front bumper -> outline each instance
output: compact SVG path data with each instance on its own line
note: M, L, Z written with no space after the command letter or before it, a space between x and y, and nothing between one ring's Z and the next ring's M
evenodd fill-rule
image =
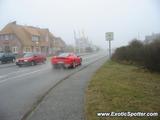
M72 64L60 63L53 63L55 64L51 64L55 67L59 67L68 68L72 66Z
M29 62L24 62L26 61L22 62L16 62L16 65L20 66L25 65L31 65L31 63Z

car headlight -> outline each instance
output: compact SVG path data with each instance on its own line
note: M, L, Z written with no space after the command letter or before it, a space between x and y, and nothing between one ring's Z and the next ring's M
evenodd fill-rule
M28 62L28 60L24 60L24 62Z
M18 59L16 59L16 62L18 62Z

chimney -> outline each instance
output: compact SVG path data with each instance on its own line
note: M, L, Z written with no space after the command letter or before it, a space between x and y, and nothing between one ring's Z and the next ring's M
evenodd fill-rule
M16 24L16 21L13 21L12 24Z

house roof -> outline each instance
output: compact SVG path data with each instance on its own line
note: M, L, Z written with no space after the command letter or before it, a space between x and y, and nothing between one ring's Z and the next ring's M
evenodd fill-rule
M23 45L31 45L31 42L29 37L24 31L23 27L19 25L17 25L13 23L10 23L8 24L2 29L0 33L3 34L15 34L20 41Z
M51 33L50 33L48 29L44 29L36 27L30 26L25 26L16 24L16 22L14 22L7 24L0 32L0 34L15 34L20 41L24 46L29 46L33 45L32 39L32 35L39 36L40 38L40 45L44 45L44 46L48 45L48 43L47 39L51 41L50 43L53 44L53 41L56 37Z
M24 30L28 32L29 34L33 35L40 36L40 35L39 31L41 30L37 30L40 28L31 27L33 26L23 26Z

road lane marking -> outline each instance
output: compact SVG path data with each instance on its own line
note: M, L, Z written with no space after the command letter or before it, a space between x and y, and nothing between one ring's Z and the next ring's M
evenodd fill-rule
M8 77L13 74L14 75L15 74L16 76L17 73L21 73L34 70L39 69L40 69L45 66L41 66L39 67L35 67L34 69L26 68L27 69L20 70L13 72L8 73L4 75L2 75L1 74L0 79L7 77ZM21 69L20 67L19 69Z
M76 74L81 71L88 67L90 65L96 62L100 59L104 58L105 56L101 57L98 59L93 60L95 61L89 62L91 63L82 67L76 71L74 71L67 75L62 78L61 78L55 83L50 87L49 88L47 91L40 96L39 97L32 105L30 109L27 111L26 112L22 117L20 120L27 120L29 116L33 113L42 102L51 91L59 85L65 80L72 76L72 75Z
M32 70L34 69L31 69L27 68L29 69L15 71L15 72L8 73L4 75L2 75L1 74L0 79L7 77L9 77L9 75L10 75L14 74L12 75L19 73L27 72L28 71ZM82 59L86 61L88 59L90 59L96 57L98 55L91 55L93 56L85 57ZM39 70L42 66L39 66L41 67L38 67ZM33 70L37 69L37 66L36 68ZM3 80L2 79L2 81L3 81Z
M48 67L44 69L41 69L41 70L36 70L36 71L33 71L28 73L23 73L23 74L14 77L7 78L0 81L0 84L1 84L8 81L8 80L10 80L10 79L20 78L21 77L27 76L27 75L33 74L38 72L43 71L50 68ZM92 60L84 63L84 64L87 64L92 62L102 57L101 55L100 56L98 56L98 58L96 57L97 59ZM15 72L9 73L8 74L18 73L19 72L29 71L33 69L27 69L27 70L20 71L20 70ZM91 56L86 58L86 59L91 58L96 56ZM3 76L0 76L0 78L3 78ZM38 69L42 68L42 67L39 67ZM101 57L100 56L101 56ZM37 69L37 68L36 68Z
M1 79L3 76L0 76Z
M1 84L8 81L8 80L22 77L32 74L42 71L47 70L45 69L49 69L50 68L46 68L44 69L38 70L27 73L17 76L5 79L0 81L0 85Z
M0 78L3 78L9 76L11 74L22 72L29 71L29 69L25 69L27 70L20 70L13 72L8 73L4 75L0 76Z

